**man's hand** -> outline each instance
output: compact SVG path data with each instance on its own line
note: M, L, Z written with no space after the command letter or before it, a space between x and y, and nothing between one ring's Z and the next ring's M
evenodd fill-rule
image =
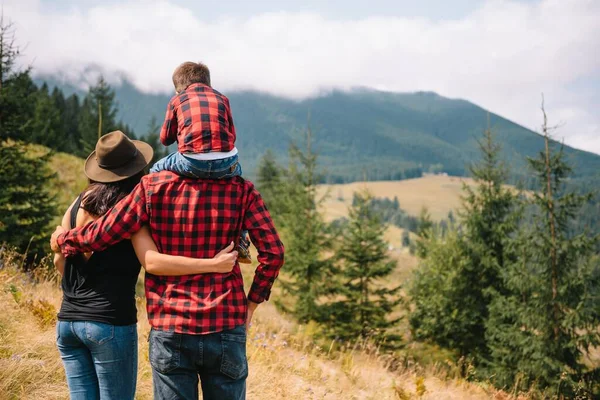
M251 323L254 311L255 311L259 304L251 301L248 301L247 314L246 327L246 331L248 331L251 325Z
M59 247L57 242L58 236L67 231L61 226L57 226L55 231L54 232L51 236L50 243L51 248L55 253L59 253L60 251L60 247Z

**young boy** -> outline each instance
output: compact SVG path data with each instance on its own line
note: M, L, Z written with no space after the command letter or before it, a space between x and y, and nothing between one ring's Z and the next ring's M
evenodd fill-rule
M235 146L236 134L228 98L212 88L210 81L210 72L207 66L201 63L185 62L175 69L172 77L176 94L169 102L164 123L161 130L160 139L163 145L167 146L175 142L178 142L178 151L156 162L149 172L157 172L163 170L171 171L183 176L202 179L223 179L242 175L242 170L238 158L238 151ZM239 261L243 263L250 263L249 244L246 232L242 232L238 245Z

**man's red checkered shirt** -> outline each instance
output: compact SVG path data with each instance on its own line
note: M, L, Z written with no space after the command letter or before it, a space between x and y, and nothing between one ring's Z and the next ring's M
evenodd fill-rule
M146 175L132 192L103 217L84 227L71 230L59 236L58 243L63 254L67 256L82 252L100 251L124 239L128 238L145 224L150 226L155 243L162 253L198 258L211 258L233 241L237 240L242 229L248 230L251 239L258 251L258 265L247 299L257 303L268 300L271 288L284 261L284 249L265 204L252 183L239 177L221 180L198 180L182 177L167 171ZM230 329L245 323L247 306L240 267L237 263L231 273L216 273L180 276L157 276L147 273L145 281L148 319L154 329L190 334L206 334Z
M177 141L179 153L194 153L227 152L231 151L235 148L236 134L228 98L207 85L197 83L191 85L183 92L174 96L168 104L164 123L161 130L160 139L163 145L167 146Z

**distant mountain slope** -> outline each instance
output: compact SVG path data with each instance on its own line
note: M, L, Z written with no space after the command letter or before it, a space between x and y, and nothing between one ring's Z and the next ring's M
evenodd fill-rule
M487 125L487 111L467 101L446 98L430 92L404 93L391 93L365 89L358 89L350 92L335 91L317 98L296 101L256 92L228 92L238 133L238 145L245 170L252 176L258 160L267 148L271 148L284 159L290 140L301 140L310 113L310 124L314 134L314 145L320 156L320 163L326 170L330 181L348 181L405 178L410 168L419 168L425 171L442 171L454 175L467 175L467 165L478 158L477 142ZM535 156L543 147L543 140L538 134L490 112L490 124L503 148L503 156L515 175L524 172L526 156ZM170 96L165 94L143 94L125 80L123 85L115 88L121 119L134 128L137 135L147 133L149 121L153 115L161 122ZM582 178L596 178L600 170L600 156L566 147L565 151L575 168L576 176ZM45 77L50 86L60 86L66 93L76 91L73 86Z

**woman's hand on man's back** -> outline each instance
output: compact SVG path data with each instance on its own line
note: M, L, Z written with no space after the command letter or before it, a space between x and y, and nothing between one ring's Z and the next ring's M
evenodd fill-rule
M231 242L227 247L219 252L213 259L215 263L214 267L218 273L227 273L231 272L237 260L238 256L238 252L234 250L234 242Z

